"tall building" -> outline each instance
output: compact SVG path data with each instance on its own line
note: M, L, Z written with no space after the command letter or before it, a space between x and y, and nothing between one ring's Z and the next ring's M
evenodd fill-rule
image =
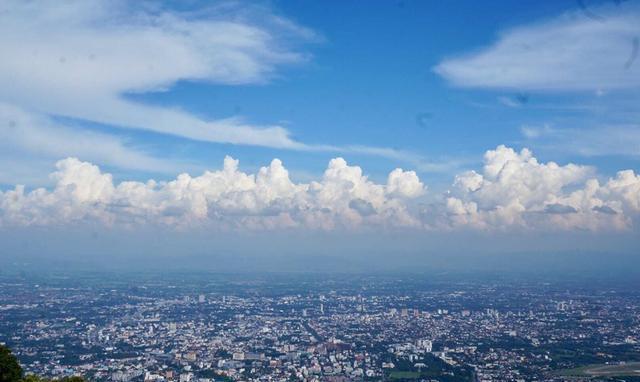
M199 303L204 303L205 301L205 296L202 294L200 294L198 300Z
M427 339L421 339L417 341L417 346L426 351L427 352L431 352L432 350L432 341Z

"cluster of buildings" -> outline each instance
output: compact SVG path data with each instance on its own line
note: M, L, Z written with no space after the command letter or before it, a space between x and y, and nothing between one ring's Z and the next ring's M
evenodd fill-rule
M408 378L436 381L542 381L565 380L557 371L585 364L633 361L640 353L640 302L637 291L572 291L552 286L462 284L422 287L381 281L378 289L370 283L346 287L322 283L307 290L294 291L240 286L232 293L211 288L200 292L198 282L181 287L99 283L72 287L3 280L0 284L0 341L11 347L28 372L55 378L79 374L93 381L137 382L288 381L351 381Z

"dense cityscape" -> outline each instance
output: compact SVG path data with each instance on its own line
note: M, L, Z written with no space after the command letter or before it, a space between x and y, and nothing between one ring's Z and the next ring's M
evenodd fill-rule
M605 287L597 282L536 281L412 275L383 276L294 274L240 275L205 274L175 275L162 274L98 275L79 277L71 275L7 276L0 278L0 342L11 348L27 372L56 379L76 375L92 381L177 381L181 382L242 381L349 381L372 380L495 381L632 380L640 374L640 292L636 285L622 282Z

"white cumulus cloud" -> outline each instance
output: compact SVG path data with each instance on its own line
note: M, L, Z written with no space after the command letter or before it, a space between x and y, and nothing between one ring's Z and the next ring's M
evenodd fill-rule
M539 162L529 150L499 146L486 152L482 169L458 174L450 191L442 195L428 195L424 184L413 171L392 170L385 183L377 183L368 178L360 167L350 165L342 158L332 159L321 178L307 183L294 183L281 161L276 159L253 175L241 171L237 160L226 156L222 169L194 176L184 173L169 181L125 181L115 184L111 175L100 170L96 165L72 157L59 161L51 178L56 185L50 189L40 188L28 192L23 185L0 193L0 226L61 226L82 224L88 221L103 223L106 227L121 226L129 227L156 226L239 231L297 229L320 230L396 229L425 231L467 229L492 231L525 230L555 231L560 230L581 230L604 231L633 229L640 215L640 177L631 170L620 171L612 179L599 179L594 168L588 166Z
M470 171L458 175L446 204L446 210L455 226L467 225L485 229L497 228L548 229L577 229L600 230L628 228L632 223L631 219L638 216L639 178L630 170L619 172L616 177L601 185L595 176L595 170L591 167L573 164L559 165L553 162L541 163L526 148L519 152L504 146L486 152L484 159L484 166L482 172Z
M221 170L209 171L195 178L185 173L168 182L158 182L151 180L146 183L131 181L114 184L111 175L103 172L95 165L71 157L56 163L57 170L51 176L56 186L51 190L40 188L27 193L22 185L0 194L0 220L3 225L60 225L81 223L87 219L100 221L108 225L121 224L129 226L140 224L156 224L182 227L195 226L210 226L221 229L266 229L296 227L319 229L331 229L372 225L407 226L420 224L408 213L406 201L424 192L424 187L413 172L394 170L388 184L377 184L369 180L358 166L350 166L341 158L332 159L322 179L306 184L294 184L279 159L274 159L269 166L261 168L257 174L248 174L238 170L238 160L227 157Z

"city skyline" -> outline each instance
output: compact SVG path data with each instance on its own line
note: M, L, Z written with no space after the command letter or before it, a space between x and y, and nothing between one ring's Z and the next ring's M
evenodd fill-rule
M242 275L188 272L109 274L94 272L0 277L0 345L9 345L27 373L55 380L78 376L88 381L139 382L296 381L436 381L440 382L541 381L560 382L582 380L616 382L632 380L639 375L638 280L567 279L547 276L530 280L514 277L491 277L440 275L322 275L305 273Z

